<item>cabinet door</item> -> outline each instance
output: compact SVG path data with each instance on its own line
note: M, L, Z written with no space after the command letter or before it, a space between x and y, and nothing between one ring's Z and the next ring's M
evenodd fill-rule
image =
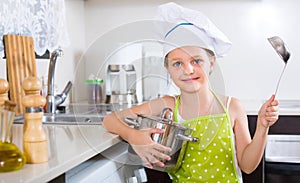
M269 130L269 134L283 134L300 135L300 116L292 115L280 115L278 121L272 126L271 126ZM252 138L254 134L256 129L257 115L248 115L249 129L251 136Z
M287 134L296 135L300 135L300 116L290 115L280 115L278 120L271 128L270 126L269 134Z
M105 183L126 183L125 177L123 177L124 175L123 176L121 172L124 170L124 167L121 167L120 169L112 174L108 177L102 181L100 182Z
M119 168L119 169L104 180L103 179L103 183L127 183L129 179L130 178L137 175L134 174L134 171L142 167L138 165L130 165L124 164L123 166ZM138 181L138 176L137 179Z

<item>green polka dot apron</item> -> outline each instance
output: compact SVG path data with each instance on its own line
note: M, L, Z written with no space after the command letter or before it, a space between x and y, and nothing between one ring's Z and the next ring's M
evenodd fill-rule
M199 138L199 142L188 142L183 145L186 145L185 152L180 152L180 156L183 156L180 168L174 172L169 172L174 182L196 182L194 183L204 182L213 183L211 182L222 183L227 183L242 182L239 168L237 171L237 164L235 156L235 149L229 114L227 109L219 98L214 94L215 97L224 109L225 113L223 114L218 114L203 116L187 120L182 122L182 125L192 129L191 136ZM177 97L174 112L174 121L178 122L178 108L180 97Z

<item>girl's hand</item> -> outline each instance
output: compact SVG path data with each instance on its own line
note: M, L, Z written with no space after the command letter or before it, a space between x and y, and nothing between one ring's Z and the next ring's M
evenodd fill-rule
M258 113L258 119L260 122L260 124L266 128L270 127L271 126L278 120L279 114L278 107L279 103L278 100L275 100L275 95L273 94L268 101L265 102L260 109Z
M136 130L135 134L132 136L130 144L139 157L147 164L148 168L153 168L152 164L155 164L163 168L164 164L161 160L168 160L172 159L167 155L163 153L166 152L171 152L171 148L169 148L160 144L156 143L152 140L151 135L154 133L164 133L164 130L158 129L154 129L150 128L148 129L144 129Z

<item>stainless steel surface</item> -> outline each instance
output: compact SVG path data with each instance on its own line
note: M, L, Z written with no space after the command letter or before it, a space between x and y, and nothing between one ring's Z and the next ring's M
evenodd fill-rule
M134 127L135 128L139 128L140 126L139 122L137 122L139 121L132 118L126 117L124 120L127 124Z
M129 65L123 65L124 70L127 71L135 71L134 66L131 64L127 64Z
M152 137L155 142L169 147L174 148L173 140L175 139L180 140L185 140L193 142L197 142L198 140L199 139L193 137L191 138L189 137L191 130L191 129L185 127L178 123L172 121L172 120L156 117L157 116L138 115L138 119L139 127L140 129L147 128L153 128L164 129L166 133L160 134L153 134Z
M120 70L120 65L109 65L108 69L113 72L119 72Z
M171 117L171 109L167 108L162 111L160 116L165 117L172 118L168 119L155 116L139 115L137 120L129 118L124 119L130 125L134 125L137 129L152 128L164 129L166 131L161 134L152 134L152 138L154 142L158 143L171 148L173 150L167 154L172 157L170 161L160 160L165 163L165 167L159 167L154 165L153 169L161 171L167 171L176 170L181 164L184 151L186 146L184 144L188 141L193 142L197 142L199 138L191 137L190 134L192 130L183 126L178 123L172 121L173 117Z
M279 85L280 82L283 74L287 65L287 63L290 57L290 53L287 47L281 38L277 36L272 37L268 38L268 40L272 46L281 58L284 61L285 65L282 71L276 87L275 94L276 95Z
M177 134L175 137L176 139L186 141L194 142L198 142L199 140L200 139L191 136L187 136L182 134Z
M106 95L106 103L117 103L121 104L125 103L134 104L138 102L137 97L137 75L134 65L130 64L112 64L114 65L109 65L107 66L105 83Z
M280 37L276 36L268 38L268 40L272 46L284 62L287 63L290 57L290 53L287 47L284 42Z
M115 92L113 92L111 96L109 98L110 101L106 102L108 103L117 104L115 103L124 104L136 104L137 102L137 96L134 94L118 94Z
M160 117L163 119L173 120L173 111L169 108L164 108L161 113Z
M54 81L55 69L57 57L62 55L62 51L61 49L57 49L52 52L49 65L48 78L48 87L46 101L46 113L49 113L54 114L56 110L56 107L63 103L65 100L72 86L72 83L69 81L66 86L64 90L61 94L55 96L54 89Z
M50 124L56 123L73 125L80 124L98 124L98 125L102 123L104 116L95 114L56 114L54 118L53 118L52 114L51 116L44 116L42 120L43 120L43 123L52 123Z
M61 113L55 114L49 113L45 113L43 117L42 122L45 124L52 124L73 125L89 125L94 124L98 125L102 124L103 119L106 114L111 112L111 110L116 110L120 109L116 106L114 107L110 105L68 105L66 113ZM14 122L17 123L23 123L24 121L24 117L22 116L17 116Z
M66 114L44 115L42 119L42 123L45 124L65 125L101 125L104 117L103 115L92 114L73 114L70 113ZM19 118L15 120L14 123L19 124L24 123L24 119L23 118Z
M294 163L300 163L300 135L268 135L267 143L265 153L265 161L268 162L273 162Z
M103 120L104 116L114 111L119 111L132 106L130 105L108 104L91 105L87 104L72 104L67 107L66 112L67 113L59 113L53 114L49 113L45 113L43 118L42 121L44 124L67 125L101 125ZM24 122L24 117L23 115L19 115L15 117L14 123L19 124L25 123Z
M25 113L31 113L42 112L43 111L42 107L26 107L25 109Z

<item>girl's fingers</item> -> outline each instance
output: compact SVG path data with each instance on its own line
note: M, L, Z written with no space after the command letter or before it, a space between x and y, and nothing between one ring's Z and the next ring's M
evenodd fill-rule
M275 100L271 102L271 105L274 106L278 106L279 105L279 101L277 100Z
M165 132L165 130L164 129L152 128L150 129L149 130L149 134L153 134L156 133L161 134Z
M166 131L162 129L151 128L147 129L143 129L142 133L141 133L145 138L141 140L137 140L137 144L133 145L132 143L132 146L135 151L141 159L149 168L153 168L153 164L157 165L158 166L163 167L164 165L163 161L167 160L167 161L171 159L171 157L166 153L171 152L172 149L163 145L156 143L151 139L151 135L157 133L155 134L160 134L165 132Z
M167 160L167 161L171 159L171 157L164 153L172 151L171 150L170 148L169 148L159 144L153 143L154 144L139 146L141 145L133 145L134 149L139 156L142 160L149 168L153 168L153 164L155 164L158 166L163 167L164 165L165 164L161 161Z
M162 152L170 152L173 150L171 148L164 146L160 144L156 144L156 146L154 148L159 151Z
M267 107L271 105L275 98L275 97L274 93L265 103L266 108Z
M147 166L148 168L152 169L153 168L152 164L147 160L149 159L143 156L143 157L140 156L142 160Z
M158 151L157 150L154 154L153 152L153 156L158 157L160 159L167 160L168 162L171 158L171 157L162 152Z
M152 164L155 164L161 167L165 166L164 165L164 163L162 162L157 158L156 157L154 154L149 154L147 157L148 161Z
M278 112L278 106L270 106L266 108L266 112Z

